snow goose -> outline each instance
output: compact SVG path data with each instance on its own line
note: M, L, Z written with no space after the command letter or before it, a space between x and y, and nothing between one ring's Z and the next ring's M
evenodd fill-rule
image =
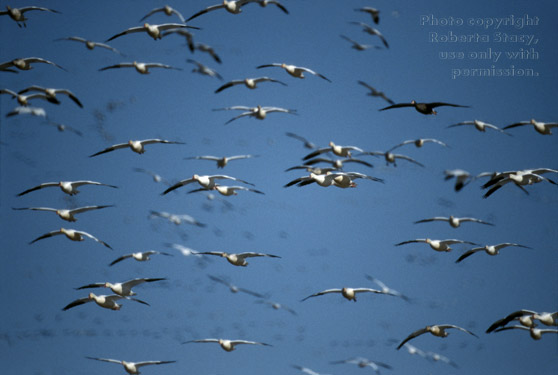
M12 66L20 70L30 70L34 67L30 64L37 63L43 63L55 66L65 71L67 70L55 63L45 59L37 57L29 57L25 58L17 58L6 62L0 63L0 71L5 70L16 72L18 72L10 69Z
M157 183L162 183L166 185L170 185L170 183L160 175L151 171L141 168L134 168L134 171L146 174L152 177L153 181Z
M377 284L382 292L388 294L398 297L399 297L408 302L410 302L410 298L400 292L389 287L381 281L378 279L374 277L369 275L365 275L365 276L368 280Z
M297 184L300 186L301 183L307 184L314 183L314 182L323 187L327 187L331 186L334 182L334 177L336 175L329 171L324 174L318 174L311 172L310 175L297 178L291 181L284 185L285 188Z
M125 371L129 374L134 375L140 374L139 368L148 365L155 365L173 363L177 361L152 361L132 362L121 360L110 359L90 357L85 357L89 359L107 362L120 364L124 367Z
M382 34L378 29L374 28L367 24L362 22L349 22L352 24L358 25L362 27L364 32L374 36L374 35L378 36L386 48L390 48L385 38Z
M426 357L426 353L422 350L412 345L407 342L403 346L406 350L407 348L407 352L412 355L417 355L424 358Z
M506 126L502 129L508 129L521 126L529 125L533 125L535 130L539 133L543 135L551 135L552 133L551 129L557 127L558 127L558 123L546 123L537 121L534 119L529 120L531 121L523 121L509 125Z
M47 100L52 103L60 104L56 96L57 93L65 94L81 108L83 108L82 104L79 100L71 91L67 89L47 88L42 87L35 85L33 85L22 90L17 93L21 94L32 91L38 91L45 94Z
M205 160L216 161L217 163L217 167L220 168L224 168L230 161L235 160L246 159L256 157L252 155L236 155L234 156L228 156L223 157L211 156L201 156L187 157L183 159L188 160Z
M92 239L108 248L112 250L111 246L88 233L83 231L79 231L74 229L69 229L61 228L58 230L52 231L42 235L33 240L28 244L32 244L40 240L58 235L64 234L67 238L73 241L84 241L85 237Z
M279 67L283 69L290 75L296 78L305 78L304 73L309 73L313 75L317 76L329 82L332 82L328 78L308 68L291 65L284 63L273 63L269 64L266 64L258 66L257 69L269 67Z
M53 187L58 186L65 193L70 195L74 195L79 193L77 188L84 185L92 185L105 186L113 188L119 188L116 186L93 181L80 180L78 181L69 181L51 182L43 183L39 185L24 191L18 194L17 196L22 196L28 193L41 189L48 187Z
M530 249L530 247L513 243L502 243L495 245L486 245L481 247L477 247L469 250L462 254L455 262L458 263L473 254L481 251L485 251L489 255L493 256L499 254L500 249L507 247L518 247Z
M414 144L417 148L421 148L424 144L429 143L433 143L438 144L444 147L448 147L447 144L436 139L430 138L420 138L418 139L406 140L388 150L387 152L390 152L397 148L410 144Z
M117 34L109 38L104 42L108 42L121 36L133 33L141 32L145 32L151 37L155 40L163 38L162 31L173 29L189 28L194 29L198 29L197 27L189 26L184 24L174 23L169 23L154 25L148 23L144 23L144 26L132 27Z
M341 170L345 163L357 163L368 167L373 168L373 165L363 160L358 159L354 158L350 158L338 159L334 160L323 158L314 158L306 161L306 166L311 166L318 163L326 163L330 164L333 168L337 170Z
M339 171L339 169L332 167L315 167L311 165L301 165L297 166L294 166L289 168L285 170L285 172L293 170L302 169L315 174L318 175L324 175L328 173L329 172L335 172Z
M22 95L21 93L17 93L9 89L0 89L0 94L8 94L12 96L12 98L15 98L20 105L23 106L27 107L29 104L29 100L37 98L45 100L48 100L48 98L45 94L39 93L37 93L29 95ZM57 100L56 104L61 104Z
M458 192L467 184L472 181L472 178L469 172L459 169L455 169L453 170L445 170L444 172L445 176L444 180L449 180L453 178L457 179L456 180L454 188L455 191Z
M25 18L24 13L30 11L36 10L41 11L46 11L54 13L61 14L60 12L52 9L41 7L34 6L30 6L19 8L13 8L9 6L6 6L6 11L0 11L0 16L7 15L16 22L19 27L26 27L27 18Z
M176 225L180 225L184 223L201 227L205 227L206 224L201 223L191 216L186 214L172 214L164 211L160 212L152 210L151 209L149 218L160 217L166 219L172 223Z
M417 102L413 100L409 103L400 103L396 104L380 109L380 111L396 108L409 107L414 107L416 111L422 114L427 115L435 115L438 113L433 109L440 106L449 106L454 107L469 108L469 106L440 102L422 103Z
M533 326L534 327L527 327L519 325L515 325L513 326L509 326L496 329L494 332L498 332L506 330L514 329L527 330L530 332L530 336L535 340L539 340L541 339L543 334L548 333L557 333L558 335L558 330L554 329L540 329Z
M93 154L88 157L93 157L119 149L130 147L132 151L139 154L143 154L145 151L144 147L145 145L161 143L159 144L185 144L182 142L171 141L159 139L147 139L145 140L131 140L126 143L117 144L109 147L103 150Z
M93 288L110 288L112 292L123 297L132 296L137 294L131 289L137 285L148 282L153 282L167 280L166 278L137 278L124 282L112 283L108 282L94 283L86 285L76 288L78 290Z
M143 74L149 74L149 68L158 68L178 70L182 70L181 68L177 68L172 66L154 62L148 63L134 61L132 62L124 62L117 64L100 68L99 71L103 71L111 69L134 67L138 73Z
M425 353L427 359L434 362L443 362L450 365L455 368L459 367L456 363L449 358L438 353L437 353L429 351Z
M449 324L442 324L440 325L430 325L420 329L412 333L400 343L396 350L398 350L407 342L412 339L421 335L428 332L437 337L446 338L449 334L446 329L457 329L464 332L469 334L478 338L478 336L472 332L458 326Z
M285 134L290 137L298 140L302 142L305 148L311 149L315 149L319 147L314 144L307 139L301 136L291 132L286 132Z
M57 214L61 219L71 222L76 222L77 220L74 215L88 211L101 209L109 207L114 207L114 205L98 205L96 206L86 206L73 209L60 209L44 207L39 207L17 208L13 208L13 210L27 210L42 211L53 212Z
M259 194L264 194L264 193L258 190L244 187L242 186L230 186L218 185L216 184L213 188L213 190L217 191L220 195L227 196L238 195L237 191L248 191L253 192ZM190 193L206 191L207 191L207 189L201 188L187 192Z
M492 129L508 135L512 137L512 134L508 133L502 129L494 125L478 120L474 119L476 120L470 121L465 121L450 125L446 128L450 128L460 126L465 126L470 125L476 127L474 128L481 132L486 132L486 129Z
M341 38L347 41L352 44L351 47L352 48L358 51L363 51L367 50L371 48L380 49L381 47L366 44L362 44L344 35L340 35Z
M215 93L218 93L228 88L239 85L244 85L250 89L256 89L258 82L273 82L281 84L287 86L286 84L280 81L267 77L260 77L258 78L248 78L241 80L233 80L223 85L216 90L215 89Z
M386 166L389 166L389 164L393 164L395 168L397 165L395 160L400 159L405 160L420 166L424 168L424 165L408 156L400 154L395 154L389 151L384 152L380 151L372 151L368 152L363 152L362 155L383 156L386 162Z
M324 290L320 292L315 293L304 298L300 301L304 301L312 297L321 296L326 294L335 293L339 293L345 298L350 301L352 300L356 303L356 295L359 293L369 292L370 293L391 295L390 293L386 293L382 291L371 288L354 288L344 287L339 289L330 289Z
M92 50L96 47L98 47L106 49L116 53L122 56L125 56L120 51L104 43L96 42L80 37L76 36L73 36L69 37L61 38L54 40L57 41L65 40L70 41L74 41L79 42L84 44L87 49Z
M478 245L472 242L455 239L434 240L427 238L425 239L418 239L406 241L397 244L394 246L400 246L405 244L414 243L425 243L429 244L432 249L439 252L447 252L451 251L451 247L448 245L457 244L463 244Z
M548 326L558 326L558 311L550 313L548 312L543 312L539 313L535 311L522 309L511 313L505 317L494 322L486 331L486 333L490 333L497 329L497 328L505 326L512 321L517 320L525 327L536 327L535 319Z
M64 124L51 121L50 120L47 124L51 126L52 126L56 127L59 132L69 131L79 136L83 136L83 133L77 129L70 126Z
M319 373L307 367L296 365L290 365L294 368L299 370L304 373L308 375L330 375L328 374Z
M112 266L117 263L121 261L126 259L131 258L137 261L146 261L150 260L150 256L158 254L168 256L172 256L172 254L167 253L158 251L150 250L151 251L137 252L136 252L124 255L116 259L109 264L109 266Z
M173 29L166 31L161 35L164 37L170 34L176 34L185 37L187 46L192 53L194 53L195 49L194 39L193 41L194 36L191 32L186 29Z
M245 344L255 345L268 346L273 346L266 343L251 341L243 340L237 340L221 339L207 338L209 339L204 339L192 340L184 342L181 344L194 343L218 343L224 351L230 352L236 349L236 345Z
M386 96L383 92L376 90L376 89L365 82L359 80L358 83L363 86L370 90L370 91L367 95L375 97L379 97L383 99L392 105L396 103L395 102Z
M333 179L333 185L340 188L353 188L358 185L353 181L360 178L378 182L383 183L382 179L356 172L335 172ZM306 183L301 181L300 186L304 186Z
M32 107L20 106L15 108L11 111L6 114L6 118L11 117L17 115L23 115L27 114L38 117L45 117L47 116L46 111L42 108L36 107Z
M220 58L216 53L212 47L206 44L200 43L196 43L194 46L194 50L196 50L207 53L218 63L220 64L223 62Z
M330 362L332 364L352 364L356 365L360 368L364 368L368 367L372 368L378 375L380 372L380 366L387 369L391 369L393 368L389 365L378 361L374 361L366 358L360 357L350 358L349 359Z
M121 306L116 301L121 299L132 300L149 306L148 303L141 300L130 297L127 297L119 295L100 295L98 296L92 293L89 293L88 297L81 298L74 301L65 306L62 310L65 311L74 307L90 302L94 301L99 306L107 309L116 310L120 310Z
M223 179L227 179L237 181L253 186L255 185L246 181L238 179L237 178L224 175L202 175L194 174L191 178L182 180L170 187L161 194L164 195L173 190L186 185L190 183L197 182L203 188L211 191L216 184L214 180Z
M380 19L379 20L379 15L380 11L378 9L371 7L361 7L363 8L354 9L354 11L361 12L369 14L372 18L374 22L374 23L378 24Z
M225 125L230 123L240 118L248 116L253 117L257 119L262 120L266 118L268 113L279 112L283 113L296 114L296 110L287 109L276 107L271 107L267 106L263 107L260 104L256 107L236 106L228 107L224 108L214 109L215 111L226 110L242 110L246 111L239 115L234 117L226 122L225 121Z
M222 76L215 70L210 68L207 66L195 60L191 59L187 59L186 61L197 66L197 67L192 70L192 72L198 73L202 75L205 75L211 77L215 77L219 79L219 80L223 80Z
M294 315L297 315L296 311L295 311L287 306L277 302L266 300L257 300L256 303L265 304L269 305L269 306L275 310L283 309Z
M262 7L266 7L267 5L271 4L275 5L286 14L289 14L288 10L279 2L275 0L254 0L251 2L254 2L258 4Z
M241 292L260 298L264 298L265 297L261 294L239 287L220 278L210 275L207 276L212 280L216 282L227 286L232 293L236 293Z
M228 0L223 0L222 4L218 4L210 6L196 13L186 20L187 22L199 16L214 10L223 9L227 11L232 14L238 14L242 12L241 7L250 2L254 2L254 0L234 0L226 1Z
M451 215L448 217L434 217L426 219L419 220L414 222L415 224L419 223L423 223L437 221L445 221L449 223L451 227L456 228L460 227L462 222L471 222L494 226L494 224L478 219L469 217L456 217Z
M312 152L304 157L303 160L308 160L313 158L319 155L324 153L331 152L335 155L341 157L348 157L348 158L352 157L351 152L352 151L365 152L361 148L354 146L346 146L336 145L333 141L329 142L329 147L322 148L316 149L318 150Z
M482 188L492 187L484 194L483 199L488 197L503 186L513 181L513 183L527 194L530 194L522 187L524 186L547 181L552 184L558 185L556 182L541 175L548 172L558 173L558 170L546 168L540 168L536 169L531 169L498 173L482 186Z
M212 255L219 256L225 258L231 264L235 266L241 266L243 267L249 265L245 258L257 257L261 257L282 258L276 255L270 254L252 252L236 253L232 253L213 251L208 252L196 252L196 254L208 255Z
M150 11L143 17L138 21L142 23L145 19L154 14L159 12L163 12L165 15L170 16L174 14L179 18L181 23L185 24L186 22L185 18L183 16L179 11L168 5L163 6L165 7L155 8Z

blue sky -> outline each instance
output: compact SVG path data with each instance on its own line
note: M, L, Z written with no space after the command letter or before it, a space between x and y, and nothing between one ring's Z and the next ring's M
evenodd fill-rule
M214 10L191 21L195 42L211 45L223 61L220 65L204 52L191 53L177 34L156 41L141 33L122 36L108 43L127 57L99 48L89 51L80 43L54 40L75 35L101 42L138 23L147 12L166 3L158 1L83 2L41 1L34 4L18 1L11 6L40 5L62 13L27 12L27 28L20 28L7 16L0 17L0 62L32 56L54 61L68 71L38 63L32 70L0 74L0 87L18 91L31 85L70 89L84 105L83 110L61 95L61 106L35 100L52 121L68 125L83 133L59 132L44 119L27 115L4 117L18 104L7 95L0 95L0 228L3 240L1 366L8 373L56 374L124 373L117 365L87 360L85 356L131 360L177 360L174 364L142 368L142 374L197 373L201 374L296 373L293 363L328 375L372 370L329 362L359 356L387 363L394 368L381 373L467 374L522 373L556 374L558 338L550 334L535 342L523 331L484 334L489 324L515 310L558 311L556 214L558 205L557 187L546 182L527 187L529 196L510 184L483 200L482 178L455 192L452 181L444 181L444 170L461 168L472 173L558 167L557 134L541 136L528 126L509 129L510 136L489 130L484 134L470 127L447 128L450 124L477 119L502 127L523 120L556 122L555 99L558 93L556 4L550 1L530 2L428 2L283 0L288 15L273 6L247 5L241 15ZM329 142L383 152L407 139L435 138L449 145L405 146L396 150L424 164L425 168L403 161L388 167L383 159L362 155L374 168L348 163L344 168L383 179L385 184L359 179L355 189L282 186L307 172L284 170L299 164L310 151L284 133L294 132L325 148ZM125 300L121 311L105 310L91 303L62 312L64 306L88 293L73 289L92 282L123 281L138 277L166 277L167 281L136 286L137 295L151 307ZM188 185L163 196L166 186L133 168L151 170L173 183L196 174L224 174L251 182L266 195L243 192L231 197L186 194L198 185ZM477 333L479 339L456 331L443 340L426 334L411 341L416 347L452 358L459 368L413 356L394 347L410 333L433 322L455 324ZM437 239L456 238L485 245L512 241L532 249L506 248L495 258L479 252L457 265L455 261L470 245L455 245L450 253L436 253L425 244L393 245L403 241L427 237ZM411 303L389 296L364 294L354 303L332 294L299 301L320 290L345 287L375 287L364 275L372 275L411 298ZM378 111L389 104L369 96L358 80L366 81L398 103L439 101L471 106L467 108L438 107L438 116L423 116L411 108ZM174 242L198 251L263 252L282 257L250 259L248 267L234 267L218 257L185 257L165 244ZM117 185L118 189L85 185L73 198L52 187L16 197L18 193L44 182L82 179ZM295 109L298 115L272 113L263 121L245 117L224 125L237 111L212 111L217 108L259 105ZM109 204L116 207L80 214L76 223L64 222L51 213L11 210L20 207L75 207ZM296 311L297 316L256 303L254 296L233 293L207 276L219 276L237 285L264 294ZM186 144L148 145L142 156L123 149L92 158L88 156L114 144L157 137ZM61 227L87 231L113 246L112 251L93 241L73 242L59 235L28 245L34 238ZM262 341L274 347L243 346L230 354L211 344L180 344L185 341L210 337ZM106 66L132 60L169 64L182 70L153 69L148 76L131 69L98 70ZM297 80L278 68L255 69L259 65L284 62L309 68L331 79L331 83L311 75ZM495 226L466 223L456 230L445 223L412 224L419 219L448 215L477 217ZM255 91L239 86L213 93L228 80L267 76L287 84L262 83ZM174 224L149 216L151 210L191 215L207 227ZM173 257L155 256L148 263L126 260L109 268L108 264L122 254L151 250L169 252ZM223 155L254 154L252 159L233 161L221 171L213 162L184 158L201 155ZM535 77L464 77L477 69L490 69L537 72ZM510 17L539 19L533 26L470 26L467 22L500 22ZM432 42L432 34L443 35L487 35L488 42ZM187 18L215 1L195 1L170 3ZM191 72L190 57L218 70L224 81ZM365 33L351 22L364 22L379 29L390 45L386 50L378 38ZM465 21L462 26L420 24L424 16ZM380 24L373 25L371 17L353 9L369 5L380 10ZM382 48L355 51L340 35ZM509 59L505 55L522 49L537 52L536 59ZM469 58L487 50L503 53L497 61ZM145 21L155 23L177 22L159 12ZM441 59L445 52L463 52L464 59ZM499 43L495 33L505 33L510 41Z

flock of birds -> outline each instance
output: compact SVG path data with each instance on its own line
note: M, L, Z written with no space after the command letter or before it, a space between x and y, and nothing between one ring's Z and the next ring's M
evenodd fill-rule
M384 183L384 179L359 172L343 170L348 164L373 168L372 162L366 157L382 157L388 165L404 161L424 168L422 163L406 155L392 152L410 144L419 148L427 144L448 148L446 143L433 138L408 139L384 151L370 151L356 145L338 145L331 141L327 147L319 147L299 134L287 133L286 135L301 142L311 152L302 157L302 164L291 167L286 171L303 170L309 173L287 182L283 187L315 185L345 189L357 187L356 179ZM121 52L107 43L130 34L143 33L156 40L174 34L186 37L190 50L197 49L207 53L219 64L221 60L212 47L199 43L195 45L191 31L200 29L187 23L211 12L222 11L238 14L253 3L264 7L273 5L288 16L289 12L281 2L270 0L226 1L207 7L186 18L176 9L168 5L149 11L139 22L160 13L176 18L178 22L159 24L145 23L141 26L133 26L107 38L106 42L94 42L78 36L56 39L83 43L89 51L98 46L123 56ZM558 170L549 168L497 172L484 172L474 177L464 170L446 170L446 180L456 178L456 192L476 179L489 177L482 187L486 189L485 199L506 185L517 187L528 194L526 187L537 183L546 182L556 185L554 180L543 175L558 174ZM63 307L64 311L91 302L105 309L120 310L122 301L132 301L148 305L148 303L137 298L133 288L141 284L163 281L167 278L136 278L123 282L97 282L81 286L76 289L107 288L114 294L98 295L93 293L73 301ZM207 175L195 174L169 185L160 195L165 195L185 186L195 185L196 189L187 192L215 192L227 197L243 192L265 193L256 189L254 183L223 174ZM35 84L17 91L7 88L0 88L0 94L10 95L20 105L7 114L8 117L25 114L45 117L45 109L29 106L38 99L59 105L61 101L58 95L65 95L82 109L83 105L73 92L65 88L45 88ZM549 313L521 309L497 321L487 329L487 333L509 330L526 330L535 341L548 333L558 333L556 328L540 329L540 324L552 327L558 326L558 312ZM398 243L394 246L424 243L437 252L449 252L454 244L475 245L457 258L457 264L474 254L484 252L492 257L508 246L529 249L526 245L508 242L490 245L485 245L459 239L442 239L418 238ZM479 338L474 332L456 325L443 323L428 325L414 331L398 343L397 349L406 348L409 353L457 366L454 362L438 353L425 352L408 343L426 333L442 338L448 337L450 330L460 331ZM370 276L366 277L378 287L345 287L321 290L305 297L301 301L330 294L339 294L349 301L357 302L357 294L366 293L396 297L409 301L408 297ZM470 108L466 105L441 102L417 102L397 103L365 82L357 82L370 91L368 95L381 98L390 105L379 111L403 108L412 108L422 115L437 115L437 107ZM541 135L552 135L551 131L558 123L547 123L534 120L522 121L500 127L476 119L449 125L448 127L472 126L481 133L489 129L512 136L507 130L523 126L532 126ZM250 258L282 258L278 255L256 252L197 251L182 249L183 253L197 257L214 256L223 258L233 266L246 267ZM217 111L243 111L230 119L225 124L247 117L264 121L269 113L297 115L297 110L259 105L255 107L235 106L213 109ZM117 186L90 180L44 182L19 192L18 197L49 187L59 187L63 193L74 196L82 186L117 188ZM184 142L154 138L113 144L88 156L91 158L125 148L142 155L147 145L180 145ZM113 209L114 205L89 205L76 208L18 207L13 210L23 210L53 212L66 222L77 222L76 215L95 210ZM14 73L31 70L35 64L42 63L63 69L60 65L39 57L19 58L0 63L0 72ZM90 233L74 229L61 228L43 234L32 240L29 244L62 234L72 241L92 240L112 250L110 245ZM324 75L309 68L283 63L257 65L256 69L279 68L295 79L314 76L328 83L333 82ZM56 10L34 6L15 8L8 6L0 14L8 16L21 28L26 28L27 15L38 12L61 13ZM258 302L297 315L292 308L270 300L265 295L231 284L227 280L210 275L210 280L228 286L232 292L243 292L258 298ZM239 85L254 90L262 83L275 83L286 87L286 82L266 76L228 81L216 89L215 94ZM235 350L238 345L272 346L267 343L240 339L200 338L182 343L215 343L228 352ZM152 68L183 70L163 63L132 61L101 67L100 71L123 68L135 68L140 74L149 74ZM473 217L437 216L416 221L416 223L447 222L454 229L465 223L473 223L491 226L495 224ZM93 360L119 364L130 374L138 374L142 366L174 363L175 361L149 361L137 362L95 357L86 357ZM215 162L218 169L226 168L229 162L259 157L254 154L226 156L201 155L184 158L188 160L203 160ZM389 364L360 357L330 362L334 364L352 364L362 368L369 367L379 374L381 368L392 369ZM200 227L206 226L189 215L179 215L166 212L151 211L150 217L162 218L176 224L186 223ZM146 262L154 255L172 255L165 252L151 250L125 254L112 261L110 267L126 259ZM389 48L389 43L379 30L363 22L350 22L362 28L365 33L378 37L385 48ZM188 59L195 67L194 72L223 80L218 72L194 60ZM375 24L379 23L380 11L371 7L362 7L354 10L370 15ZM361 44L341 34L357 51L383 47ZM307 367L295 365L293 367L310 375L318 374ZM152 174L154 181L161 182L161 176ZM228 182L240 183L244 185L221 185ZM138 168L137 172L152 173Z

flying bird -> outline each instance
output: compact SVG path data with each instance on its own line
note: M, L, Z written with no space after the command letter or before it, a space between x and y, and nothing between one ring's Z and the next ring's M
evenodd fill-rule
M266 7L267 5L271 4L275 5L286 14L289 14L288 10L278 1L274 0L252 0L252 2L254 2L258 4L262 7Z
M311 166L318 163L327 163L331 165L335 170L341 170L345 163L355 163L367 166L372 169L373 165L363 160L358 159L350 157L350 158L337 159L333 160L324 158L317 158L311 159L306 161L304 167ZM291 170L290 167L287 171Z
M442 324L440 325L430 325L416 331L412 333L400 343L396 350L398 350L406 343L410 340L423 334L428 332L437 337L446 338L449 334L446 329L457 329L464 332L469 334L478 338L479 337L472 332L458 326L449 324Z
M158 217L166 219L175 225L179 225L185 223L205 228L206 224L204 224L199 222L191 216L186 214L172 214L164 211L160 212L152 210L151 209L149 218Z
M197 66L197 67L192 70L192 72L198 73L202 75L205 75L211 77L215 77L219 79L219 80L223 80L222 76L215 70L210 68L207 66L195 60L191 59L187 59L186 61Z
M43 7L34 6L30 6L19 8L13 8L7 5L5 11L0 11L0 16L7 15L16 22L19 27L26 27L26 23L27 19L24 14L25 12L37 10L38 11L46 11L54 13L61 14L60 12L55 10Z
M536 169L530 169L497 173L486 183L481 188L490 188L483 196L483 198L487 198L503 186L511 182L512 182L519 188L527 194L529 194L527 190L522 186L530 185L546 181L554 185L558 185L556 182L541 175L548 172L558 173L558 170L546 168L540 168Z
M370 360L366 358L360 357L350 358L349 359L330 362L332 364L352 364L356 365L360 368L364 368L369 367L373 369L377 374L380 374L380 367L388 369L392 369L391 366L382 362Z
M69 181L51 182L43 183L39 185L24 191L18 194L17 196L22 196L28 193L44 188L49 187L53 187L58 186L65 193L70 195L74 195L79 193L77 188L84 185L92 185L105 186L113 188L117 188L117 186L102 183L93 181L80 180L78 181Z
M122 56L124 56L120 51L104 43L96 42L80 37L76 36L73 36L69 37L61 38L54 40L57 41L65 40L70 41L74 41L79 42L84 44L87 49L92 50L96 47L98 47L106 49L116 53Z
M161 194L164 195L171 191L186 185L190 183L197 182L203 188L208 190L212 190L215 185L216 185L215 180L222 179L227 179L237 181L253 186L255 185L246 181L238 179L237 178L224 175L202 175L194 174L191 178L182 180L170 187Z
M494 322L486 331L486 333L490 333L496 330L497 328L506 326L509 323L515 320L518 320L520 324L526 327L534 327L538 324L534 321L537 320L547 326L558 326L558 311L550 313L551 312L538 312L530 310L521 309L521 310L516 311L509 314L505 317Z
M33 69L32 63L43 63L47 64L52 65L65 71L67 70L55 63L45 59L37 57L29 57L25 58L17 58L6 62L0 63L0 71L5 71L18 72L9 68L14 67L20 70L24 70L24 71Z
M70 126L64 124L51 121L48 121L47 124L48 125L56 127L59 132L69 131L74 133L79 136L83 136L83 133L79 130Z
M128 374L135 375L140 374L139 368L148 365L155 365L173 363L177 361L153 361L131 362L122 360L108 359L102 358L86 357L86 358L94 360L102 361L111 363L115 363L123 365L125 370Z
M470 121L465 121L450 125L446 128L450 128L460 126L465 126L470 125L476 127L474 128L481 132L486 132L486 129L492 129L508 135L512 137L512 134L508 133L502 129L494 125L478 120L474 119L476 120Z
M83 108L83 105L75 95L74 93L67 89L49 88L45 88L37 85L33 85L22 90L17 93L20 94L26 93L32 91L38 91L44 94L49 102L57 104L61 104L60 103L57 98L56 94L60 93L66 95L76 104L81 108Z
M425 243L429 244L432 249L439 252L447 252L451 251L451 247L448 245L456 244L461 243L459 244L463 244L478 245L472 242L455 239L434 240L427 238L425 239L418 239L406 241L397 244L394 246L400 246L405 244L414 243Z
M409 297L408 297L400 292L389 287L381 281L378 279L374 277L369 275L365 275L365 276L368 280L373 282L377 284L380 288L380 289L383 293L399 297L408 302L410 301Z
M311 149L315 149L319 147L305 138L301 136L291 132L286 132L285 134L290 137L298 140L302 142L305 148Z
M182 142L171 141L159 139L147 139L145 140L131 140L126 143L117 144L109 147L103 150L93 154L88 157L92 157L106 153L119 149L130 147L131 150L139 154L143 154L145 151L144 147L145 145L161 143L162 144L185 144Z
M328 78L308 68L291 65L284 63L272 63L270 64L266 64L258 66L257 69L268 67L279 67L283 69L290 75L296 78L305 78L304 73L308 73L319 77L329 82L332 82Z
M121 305L116 302L121 299L132 300L146 305L150 305L148 303L131 297L126 297L118 295L100 295L98 296L92 293L90 293L87 297L81 298L74 301L65 306L62 310L65 311L74 307L90 302L94 301L99 306L107 309L116 310L120 310Z
M294 315L297 315L296 311L290 308L289 307L277 302L266 300L257 300L256 303L266 304L270 306L272 308L276 310L282 309L287 311Z
M175 15L179 18L182 24L186 23L186 21L182 14L177 10L168 5L163 6L165 7L155 8L153 9L138 21L142 23L145 19L154 14L160 12L162 12L168 16Z
M195 254L209 255L213 255L223 257L231 264L235 266L244 266L242 267L249 265L245 258L257 257L261 257L282 258L276 255L270 254L252 252L236 253L232 253L213 251L207 252L196 252Z
M557 127L558 127L558 123L548 123L536 121L535 119L531 119L530 121L523 121L509 125L508 125L503 128L504 130L521 126L530 125L532 125L537 132L543 135L551 135L552 133L551 129Z
M391 152L387 151L386 152L378 151L372 151L368 152L364 152L361 154L366 155L379 156L383 156L386 162L386 167L390 164L393 164L396 168L397 164L397 159L400 159L405 160L420 166L424 168L424 165L410 157L405 155L399 154L395 154Z
M157 183L162 183L168 185L170 185L170 183L160 175L151 171L141 168L134 168L134 171L147 174L152 177L153 181Z
M467 251L456 260L456 264L460 262L471 255L481 251L485 251L489 255L493 256L499 254L500 249L507 247L517 247L526 248L530 249L530 247L513 243L502 243L495 245L486 245L482 247L478 247L471 249Z
M137 295L132 289L132 288L139 284L159 281L168 280L165 278L137 278L123 282L112 283L108 282L93 283L76 288L78 290L93 288L110 288L112 292L118 295L125 297Z
M335 293L339 293L345 298L350 301L356 302L356 295L359 293L370 292L368 293L383 294L392 295L391 293L387 293L382 291L371 288L354 288L344 287L340 289L330 289L324 290L320 292L315 293L304 298L300 301L304 301L312 297L321 296L326 294Z
M331 152L335 155L341 157L348 157L348 158L352 157L351 151L365 152L361 148L354 146L345 146L337 145L333 142L329 142L329 147L320 148L312 152L304 157L303 160L308 160L313 158L319 155L324 153Z
M535 340L539 340L541 339L543 334L548 333L557 333L558 335L558 330L554 329L540 329L533 326L534 327L527 327L519 325L516 325L512 326L508 326L496 329L494 332L498 332L506 330L515 329L526 330L530 332L530 336Z
M17 115L23 115L27 114L38 117L45 117L47 116L46 112L43 108L37 107L20 106L13 109L13 110L6 114L6 117L11 117Z
M32 244L40 240L58 235L64 234L67 238L73 241L84 241L85 237L92 239L108 248L112 250L112 247L106 243L100 240L94 236L86 232L73 229L60 228L59 230L52 231L42 235L33 240L28 244Z
M196 43L194 46L194 50L199 50L197 51L208 53L217 63L221 64L222 62L221 58L219 57L212 47L206 44L200 43Z
M380 18L379 20L379 15L380 11L378 9L371 7L361 7L363 8L353 9L356 11L365 13L369 14L372 18L374 22L374 23L379 24Z
M414 144L417 148L421 148L424 144L429 143L431 143L438 144L444 147L449 147L445 143L436 139L430 138L418 138L420 139L416 139L406 140L388 150L387 152L390 152L397 148L410 144Z
M53 212L57 214L61 219L71 222L77 221L74 215L81 213L105 208L110 207L114 207L114 205L99 205L95 206L86 206L73 209L60 209L44 207L39 207L17 208L13 208L13 210L27 210L40 211Z
M0 94L7 94L12 96L12 98L17 99L17 102L22 106L27 107L29 104L29 100L37 98L41 99L46 100L48 101L48 97L44 94L40 93L37 93L29 95L22 95L21 93L17 93L9 89L0 89ZM61 104L57 100L56 104Z
M220 278L210 275L208 275L209 278L214 281L227 286L232 293L236 293L241 292L260 298L265 298L263 295L253 291L239 287Z
M287 86L286 84L280 81L267 77L261 77L257 78L248 78L241 80L233 80L219 87L214 93L218 93L226 89L234 86L243 85L250 89L255 89L258 83L263 82L273 82L281 84Z
M445 176L444 180L449 180L453 178L457 179L456 180L454 188L455 191L458 192L467 184L472 181L472 178L469 172L459 169L455 169L453 170L445 170L444 172Z
M198 156L183 158L186 160L205 160L216 161L217 163L217 167L220 168L224 168L230 161L235 160L246 159L255 157L252 155L236 155L234 156L225 157L209 156Z
M396 104L383 108L378 111L381 111L395 108L410 107L414 107L416 111L422 114L427 115L436 115L437 113L434 108L442 106L449 106L454 107L469 108L469 106L439 102L423 103L419 103L413 100L409 103L400 103Z
M224 0L221 4L212 5L196 13L186 20L187 22L199 16L215 10L221 9L225 9L227 11L232 14L238 14L242 12L242 7L246 4L255 1L253 0L232 0L228 1Z
M109 264L109 266L112 266L117 263L123 260L130 258L134 259L137 261L146 261L150 260L150 256L158 254L168 256L172 256L172 254L167 253L158 251L150 250L151 251L137 252L136 252L124 255L116 259Z
M378 29L374 28L367 24L362 22L349 22L352 24L358 25L362 27L363 28L363 32L365 32L373 36L378 36L386 48L389 48L389 45L387 41L383 35Z
M255 345L268 346L272 346L272 345L265 343L252 341L242 340L217 339L212 338L206 339L192 340L181 343L183 344L192 343L218 343L224 351L230 352L236 349L236 345L245 344Z
M305 367L297 365L292 365L292 367L299 370L304 373L308 375L328 375L330 374L325 374L319 373L307 367Z
M238 195L237 191L248 191L253 192L259 194L264 194L264 193L258 190L244 187L242 186L231 186L217 185L217 184L211 189L217 191L220 195L227 196ZM203 188L199 188L188 192L189 193L207 191L208 189Z
M351 47L352 48L358 51L363 51L371 48L380 49L381 47L366 44L362 44L344 35L340 35L341 38L347 41L352 44Z
M379 97L383 99L389 103L390 104L395 104L395 102L389 98L382 92L377 90L373 87L363 81L358 81L359 84L365 87L371 91L366 95L368 95L374 97Z
M141 32L145 32L151 37L155 40L163 38L162 32L167 30L185 28L198 29L197 27L189 26L184 24L176 23L169 23L154 25L147 23L142 26L132 27L125 30L109 38L104 42L108 42L121 36L133 33Z
M471 222L494 226L494 224L478 219L469 217L456 217L451 215L448 217L436 217L425 219L419 220L414 222L415 224L419 223L423 223L437 221L445 221L449 223L451 227L456 228L460 227L462 222Z
M177 68L172 66L160 63L153 62L151 63L147 63L134 61L132 62L124 62L117 64L100 68L99 71L103 71L111 69L134 67L138 73L143 74L150 74L149 68L158 68L178 70L182 70L181 68Z
M263 107L259 104L257 107L237 106L222 108L214 109L214 111L227 110L242 110L246 111L239 115L234 117L226 122L225 121L225 125L230 123L240 118L248 116L249 117L253 117L257 119L262 120L266 118L268 113L279 112L283 113L296 114L296 110L286 109L278 107L271 107L267 106Z

